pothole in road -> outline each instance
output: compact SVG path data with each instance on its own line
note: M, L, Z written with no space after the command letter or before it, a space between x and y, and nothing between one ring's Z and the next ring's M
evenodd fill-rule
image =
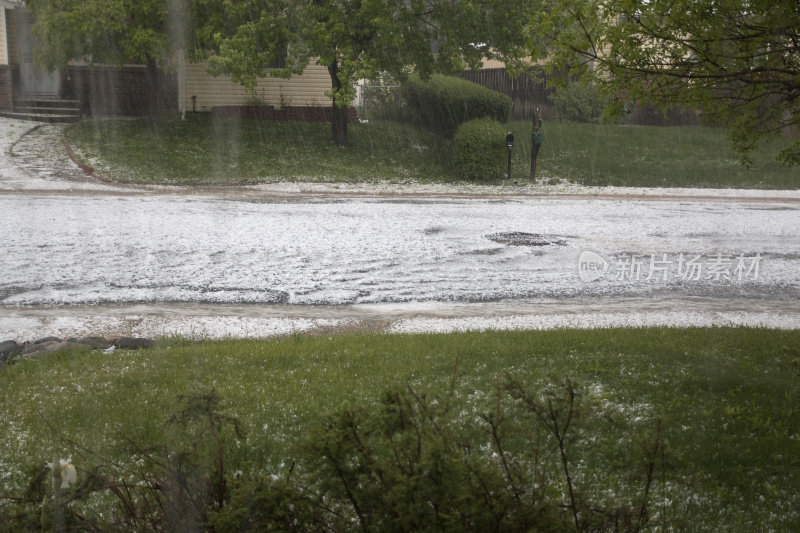
M485 237L490 240L502 244L514 246L527 246L531 247L552 246L564 246L567 244L566 240L560 237L522 232L502 232L486 235Z

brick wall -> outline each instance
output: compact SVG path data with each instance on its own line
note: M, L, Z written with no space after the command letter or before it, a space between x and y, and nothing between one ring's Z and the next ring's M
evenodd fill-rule
M8 65L0 65L0 109L5 110L12 110L13 106L13 89L11 69Z
M217 117L230 118L249 118L256 119L313 122L332 122L332 110L330 106L325 107L309 106L290 106L279 109L269 106L217 106L212 109L212 114ZM354 123L358 122L358 116L355 108L351 107L348 110L348 122Z
M148 112L146 68L142 66L113 67L109 66L69 66L64 76L63 87L64 97L80 100L83 113L89 115L111 115L146 116ZM173 74L167 75L159 73L160 101L162 111L166 113L177 113L177 77Z

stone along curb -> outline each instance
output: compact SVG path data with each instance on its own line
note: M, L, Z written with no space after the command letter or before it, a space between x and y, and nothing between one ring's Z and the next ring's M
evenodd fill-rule
M101 350L125 349L130 350L147 349L155 346L155 341L151 339L132 337L99 337L95 336L89 337L62 339L52 336L38 339L34 341L19 343L14 340L7 340L0 343L0 364L9 364L24 359L29 359L44 354L64 350L71 350L75 349L92 351Z

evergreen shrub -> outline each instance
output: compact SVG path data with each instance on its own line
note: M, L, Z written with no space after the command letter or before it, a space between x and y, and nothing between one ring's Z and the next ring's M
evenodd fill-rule
M491 118L482 118L466 122L459 127L453 142L453 165L456 173L459 178L471 180L481 180L494 179L502 176L506 167L507 149L505 143L506 133L505 129L501 123Z
M402 97L406 104L412 121L421 127L448 138L452 138L461 123L478 118L490 118L500 122L506 122L509 118L512 106L512 100L503 94L459 78L439 75L434 75L428 81L412 75L403 85L401 89Z

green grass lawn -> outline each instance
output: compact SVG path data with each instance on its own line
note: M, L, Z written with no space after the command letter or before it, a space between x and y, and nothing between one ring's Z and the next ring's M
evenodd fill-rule
M427 397L451 403L460 420L475 421L495 404L494 385L512 375L534 391L570 377L586 407L601 415L581 426L571 452L578 488L600 500L620 498L619 462L629 461L626 449L662 422L666 459L651 498L662 519L689 520L688 531L800 531L800 332L741 328L679 329L652 328L573 331L460 333L444 335L398 335L356 334L195 343L165 338L153 350L137 351L59 353L4 367L0 376L0 496L18 496L28 480L25 473L53 457L71 457L79 472L98 462L98 455L134 468L141 459L131 454L127 441L147 445L169 442L164 423L176 412L178 395L213 389L220 395L224 412L239 419L245 435L226 447L228 470L260 475L284 472L296 457L298 441L342 404L374 405L383 390L392 385L407 385ZM14 501L0 498L0 517L14 509ZM71 447L64 438L86 448Z
M208 114L168 122L154 130L146 121L132 120L85 121L69 128L66 134L87 160L108 177L121 182L196 185L244 184L284 180L348 182L361 181L405 181L411 179L438 181L446 179L448 150L443 140L420 132L407 125L389 124L350 125L349 131L350 147L338 148L330 140L330 124L297 122L225 119L213 120Z
M789 144L787 139L778 140L761 147L752 154L752 166L743 166L731 148L729 140L722 130L702 127L672 127L584 124L561 122L551 122L544 125L544 143L541 149L537 173L587 185L639 186L644 187L704 187L729 188L797 189L800 185L800 169L787 167L774 159L779 148ZM513 126L518 138L523 139L530 145L530 134L526 124L514 122ZM525 146L523 159L529 156L530 148Z
M403 123L378 122L350 125L348 147L336 148L330 140L330 124L228 119L214 120L207 114L167 122L154 130L143 120L89 120L69 127L65 132L81 158L107 177L122 182L191 185L256 183L280 180L342 182L417 182L435 183L457 181L452 169L449 142ZM550 122L544 124L544 143L539 154L537 174L548 182L563 180L581 184L658 187L698 187L796 189L800 184L800 171L783 166L773 159L778 149L773 145L762 147L752 155L752 167L741 166L722 130L696 127L671 128ZM513 154L513 178L524 182L529 175L530 125L525 122L511 122L508 126L518 139Z

